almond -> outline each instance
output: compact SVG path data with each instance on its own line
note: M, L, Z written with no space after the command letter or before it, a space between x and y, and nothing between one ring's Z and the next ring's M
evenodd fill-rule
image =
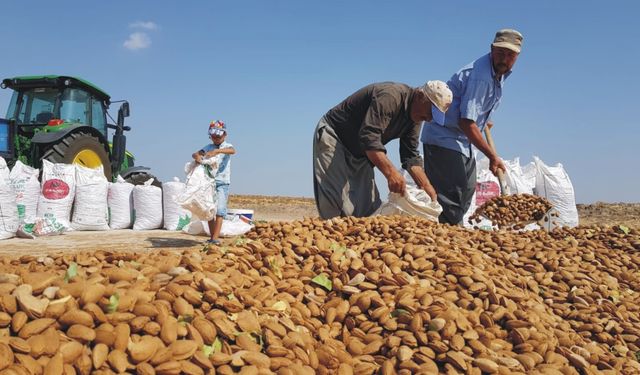
M211 322L203 318L198 317L193 320L191 324L193 325L195 329L199 332L202 337L203 342L207 345L211 345L215 340L217 336L217 331L215 325Z
M83 349L83 345L76 341L70 341L64 343L60 345L60 353L62 354L63 358L65 364L69 364L74 362L82 353Z
M174 361L169 361L161 364L155 367L156 374L159 375L177 375L181 373L182 366L181 366L180 362L173 360Z
M123 351L115 349L108 354L107 360L111 368L118 373L124 373L128 366L127 357Z
M26 313L22 311L17 311L11 318L11 326L12 330L16 333L20 331L23 326L27 323L28 319L28 317ZM0 315L3 314L7 314L5 313L0 313ZM1 327L3 325L1 324L0 324ZM0 320L2 320L1 317Z
M83 353L82 355L78 357L74 363L74 366L77 371L80 375L88 375L91 373L92 367L92 361L90 357L87 353Z
M169 348L171 350L173 359L178 361L191 358L198 348L197 343L192 340L177 340L170 345Z
M101 299L104 294L106 290L105 286L101 284L91 284L86 286L78 302L83 306L91 303L95 304Z
M31 350L30 346L27 341L21 338L17 337L11 337L8 342L9 346L12 348L13 352L17 354L18 353L26 354L30 353Z
M92 341L96 338L96 332L91 328L87 327L83 325L75 324L70 327L67 331L67 336L69 337L85 343Z
M22 365L30 374L41 374L43 370L42 366L34 359L31 356L23 354L16 354L15 357L18 363Z
M89 327L94 327L94 322L93 317L87 312L78 309L74 309L66 312L58 319L59 323L66 326L70 326L76 324L83 325Z
M84 311L90 314L94 322L103 323L107 322L107 318L106 316L100 307L94 303L88 303L84 305L83 310Z
M62 375L64 366L63 358L61 353L58 353L51 358L45 366L43 371L43 375Z
M120 351L124 352L127 348L129 340L130 334L131 334L129 325L122 323L116 326L114 330L115 338L113 344L113 348Z
M136 343L130 342L127 348L129 353L130 357L134 364L141 362L145 362L151 359L155 354L158 348L155 340L148 336L146 336Z
M44 354L47 346L47 341L44 335L40 334L41 335L35 335L31 337L27 340L31 349L30 354L33 357L37 358Z
M21 329L18 334L20 338L26 339L34 335L39 334L45 330L55 322L55 320L50 318L40 318L42 319L37 319L27 323L23 325Z
M155 375L156 373L154 368L150 364L146 362L142 362L142 363L137 364L136 369L137 374L140 375Z
M146 316L152 318L153 318L158 314L158 310L153 304L149 303L142 302L138 302L134 307L133 309L133 313L138 317L142 316Z
M177 340L178 332L178 323L175 317L169 316L161 327L160 337L164 343L168 345Z
M14 362L14 356L13 352L9 346L7 344L0 342L0 370L4 369L10 365Z
M53 327L48 327L50 328L46 329L42 335L46 339L45 354L51 356L57 353L60 347L60 334L58 330Z
M92 351L92 361L94 369L99 369L105 362L109 353L109 349L106 344L101 343L97 343L99 344L95 345Z
M172 350L166 347L159 347L154 356L151 358L150 363L153 365L157 365L171 360L172 358Z

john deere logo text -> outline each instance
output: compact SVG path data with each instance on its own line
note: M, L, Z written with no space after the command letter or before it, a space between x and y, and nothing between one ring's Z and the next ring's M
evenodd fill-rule
M47 199L53 200L62 199L68 196L70 190L68 184L62 180L58 179L52 179L46 181L43 185L42 192L43 196Z

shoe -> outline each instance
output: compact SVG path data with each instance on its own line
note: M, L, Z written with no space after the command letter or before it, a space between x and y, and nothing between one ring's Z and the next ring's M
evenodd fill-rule
M217 239L210 239L205 242L206 245L217 245L217 246L221 245L221 241Z

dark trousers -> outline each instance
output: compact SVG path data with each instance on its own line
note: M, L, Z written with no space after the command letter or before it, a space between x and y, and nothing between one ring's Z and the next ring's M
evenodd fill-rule
M462 224L463 216L469 208L475 190L476 180L476 162L473 156L467 157L460 152L433 145L423 144L424 158L424 168L426 173L438 196L438 201L443 208L443 210L439 218L440 223L458 224Z
M373 166L366 157L362 158L355 157L342 145L334 131L326 122L324 116L319 122L314 133L313 152L314 194L317 208L321 218L327 219L339 216L350 216L363 217L372 215L381 204L378 190L375 183L375 176Z

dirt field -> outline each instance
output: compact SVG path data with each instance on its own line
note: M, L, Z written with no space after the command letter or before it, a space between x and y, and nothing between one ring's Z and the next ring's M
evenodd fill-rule
M144 231L119 230L106 232L71 232L60 236L44 237L33 240L15 238L7 240L0 241L0 255L40 254L63 251L90 251L99 249L119 251L126 250L137 251L164 250L176 250L202 247L206 237L188 235L183 233L160 230ZM231 196L229 207L233 208L254 209L254 221L287 221L317 216L315 204L312 198L300 198L269 196ZM624 225L630 227L640 228L640 203L630 204L619 203L615 204L596 203L588 205L578 205L581 225ZM235 239L225 239L225 243L232 243Z

